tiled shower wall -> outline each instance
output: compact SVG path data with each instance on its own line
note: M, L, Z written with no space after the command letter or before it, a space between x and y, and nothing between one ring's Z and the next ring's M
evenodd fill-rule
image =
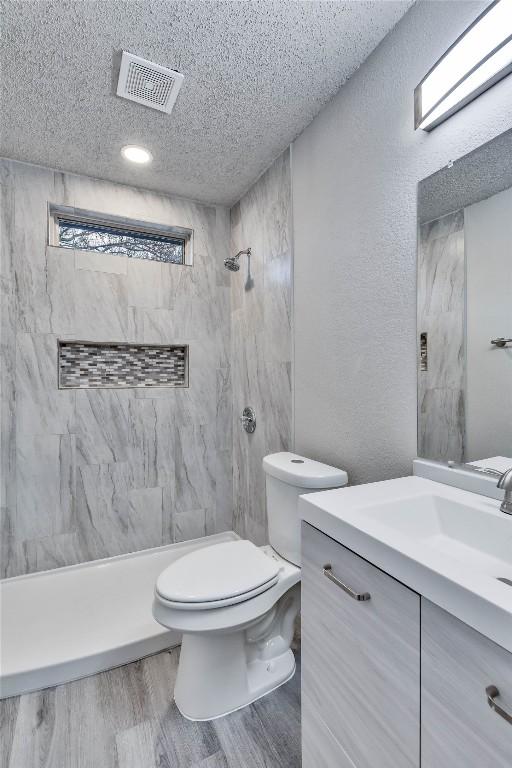
M286 150L231 211L231 250L233 254L248 247L253 248L250 261L242 255L240 272L230 273L231 291L233 398L234 408L233 455L234 473L233 478L235 531L259 545L267 541L265 493L265 481L262 469L262 457L269 453L290 449L292 442L292 397L291 384L292 350L291 319L292 290L291 203L290 153ZM238 419L246 405L255 408L257 421L256 432L248 435L241 427Z
M229 212L132 188L2 160L1 280L2 294L2 474L1 575L14 575L109 556L232 528L232 404L230 358L230 274L221 266L229 241ZM57 339L91 340L189 345L190 388L63 390L57 388ZM47 245L47 207L49 202L119 216L194 229L194 266L185 266L73 251Z
M465 450L465 405L464 382L465 377L464 318L465 263L464 258L464 211L460 210L435 220L421 225L418 253L418 334L427 333L428 370L423 371L418 364L418 454L424 458L463 461Z

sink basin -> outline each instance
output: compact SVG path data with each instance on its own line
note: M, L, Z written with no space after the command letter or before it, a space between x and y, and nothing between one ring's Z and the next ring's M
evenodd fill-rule
M420 541L422 545L455 559L468 568L483 572L492 577L512 580L512 520L504 515L500 517L495 514L497 503L484 501L478 496L478 506L461 503L454 499L439 495L425 495L383 504L375 507L360 510L361 517L367 517L404 535ZM486 502L489 506L489 510L485 510Z
M301 518L401 582L512 652L512 517L500 512L498 500L420 477L412 476L387 481L310 494L299 498L299 513Z

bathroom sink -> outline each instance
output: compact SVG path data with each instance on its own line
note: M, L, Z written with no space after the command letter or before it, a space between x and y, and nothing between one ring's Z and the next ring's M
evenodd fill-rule
M495 578L507 578L512 580L512 521L505 515L489 514L489 510L483 509L480 497L475 500L481 502L476 506L465 504L444 496L430 494L408 499L401 500L361 510L361 515L373 520L417 541L421 544L458 561L461 565L487 574ZM491 510L495 511L497 503L490 502Z
M310 494L300 498L299 511L301 518L433 602L512 652L512 517L500 512L500 501L420 477L412 476L387 481Z

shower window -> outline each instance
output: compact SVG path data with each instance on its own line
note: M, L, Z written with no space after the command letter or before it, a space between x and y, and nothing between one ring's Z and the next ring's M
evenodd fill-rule
M122 222L116 217L104 218L101 214L77 215L64 209L50 208L50 244L72 249L105 253L174 264L191 264L190 249L191 231L176 227L167 227L136 222Z

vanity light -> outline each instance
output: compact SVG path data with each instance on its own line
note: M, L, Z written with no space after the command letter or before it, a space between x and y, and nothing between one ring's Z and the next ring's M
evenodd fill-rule
M415 128L431 130L512 71L512 0L495 0L455 42L427 74L416 88L414 93L415 103Z
M121 152L123 158L131 162L139 164L146 164L152 161L152 154L146 149L142 147L134 145L127 145L122 147Z

